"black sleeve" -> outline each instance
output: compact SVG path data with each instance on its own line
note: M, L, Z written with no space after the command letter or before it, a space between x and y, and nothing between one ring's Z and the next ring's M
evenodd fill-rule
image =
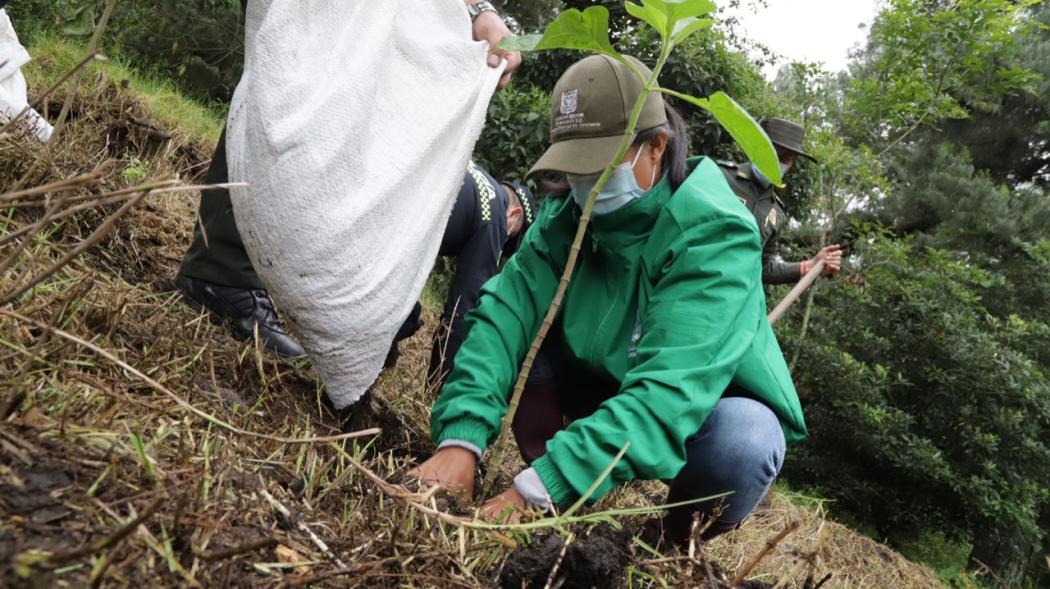
M799 273L801 264L797 262L784 262L777 255L776 235L774 234L766 243L762 255L762 281L766 284L792 284L798 282L801 277Z

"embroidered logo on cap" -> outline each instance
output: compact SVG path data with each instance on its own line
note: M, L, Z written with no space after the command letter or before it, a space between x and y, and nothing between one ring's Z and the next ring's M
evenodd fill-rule
M574 113L577 109L577 102L578 90L573 90L571 91L564 91L561 96L561 102L560 109L561 113L566 115Z

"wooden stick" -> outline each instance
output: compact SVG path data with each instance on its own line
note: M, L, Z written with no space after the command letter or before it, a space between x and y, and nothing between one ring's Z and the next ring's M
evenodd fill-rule
M242 429L225 422L187 402L163 385L107 351L70 333L15 312L0 308L0 314L21 321L32 324L61 338L81 346L108 360L129 373L134 375L191 413L215 425L235 434L282 443L294 444L335 442L382 433L380 428L375 428L337 435L301 438L293 438L277 436Z
M738 587L766 555L771 551L788 535L798 529L800 525L798 521L793 521L783 530L768 540L760 552L754 556L750 562L743 568L739 572L734 578L730 584L734 587Z
M279 542L276 537L271 536L255 541L230 548L215 551L203 552L195 552L195 555L202 560L211 562L224 560L232 557L277 545Z
M57 262L41 273L32 276L21 286L0 296L0 305L4 305L17 299L36 285L51 276L69 263L80 254L103 239L108 233L114 229L116 222L141 200L148 193L140 193L127 201L115 212L111 215L85 239L79 243L69 251Z
M813 284L823 271L826 264L824 260L820 260L807 273L776 306L768 316L769 324L775 324L792 304L796 302L805 291Z
M160 497L151 504L141 513L104 538L73 550L54 553L47 558L48 564L59 564L98 552L118 542L135 530L138 526L151 517L168 499L164 497Z

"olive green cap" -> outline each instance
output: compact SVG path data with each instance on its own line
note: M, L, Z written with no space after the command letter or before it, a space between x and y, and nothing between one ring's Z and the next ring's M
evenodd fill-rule
M760 124L773 144L793 151L799 155L807 158L814 162L818 161L814 157L804 152L803 147L803 141L805 133L805 127L789 120L778 118L768 118L762 120Z
M616 154L626 131L631 112L642 91L644 82L624 64L607 56L591 56L574 63L558 80L552 96L550 123L550 146L528 173L530 175L543 171L583 175L595 174L605 168ZM667 123L663 99L659 93L652 93L647 98L638 121L637 130L644 131ZM647 79L651 74L651 70L634 57L626 57Z

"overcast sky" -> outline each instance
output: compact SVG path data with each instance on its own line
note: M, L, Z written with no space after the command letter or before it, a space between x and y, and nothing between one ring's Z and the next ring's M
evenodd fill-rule
M735 10L726 10L728 14L738 17L743 25L745 38L760 42L787 59L784 63L792 61L823 62L826 70L833 71L845 69L850 49L866 39L868 30L860 25L870 25L877 11L879 0L768 0L768 6L756 9L745 2L743 7ZM767 77L772 77L781 65L763 70Z

